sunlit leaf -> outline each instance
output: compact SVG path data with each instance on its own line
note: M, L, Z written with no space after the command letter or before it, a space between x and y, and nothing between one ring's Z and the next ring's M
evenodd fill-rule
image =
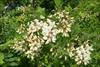
M3 58L4 60L4 54L0 52L0 64L3 64L4 63Z

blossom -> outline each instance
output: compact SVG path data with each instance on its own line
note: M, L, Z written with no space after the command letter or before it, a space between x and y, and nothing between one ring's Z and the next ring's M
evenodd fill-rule
M74 57L75 60L77 64L85 63L83 64L87 65L91 59L90 54L91 54L91 50L92 52L93 50L92 46L89 45L88 41L85 42L80 46L76 48L74 46L70 46L72 47L67 50L69 54L70 57ZM71 49L72 48L74 49Z
M51 21L51 24L49 19L48 22L50 24L44 23L44 27L43 25L42 30L43 39L46 40L46 44L47 44L52 41L53 42L57 41L56 40L56 36L58 32L58 31L55 27L54 29L55 25L55 21L53 24Z
M69 12L66 12L65 10L58 12L57 12L53 15L57 17L56 19L57 19L59 23L56 24L59 26L58 30L59 28L59 32L63 34L62 36L68 37L69 36L69 32L71 32L71 27L74 21L73 19L75 19L73 17L69 17Z
M33 33L41 29L43 22L44 21L39 21L38 19L34 19L34 21L31 21L30 25L29 23L29 28L27 29L28 33L28 34Z
M68 37L69 36L68 32L71 32L71 27L70 29L71 25L72 24L67 24L69 25L63 25L62 28L59 29L59 31L64 35L61 35L66 37L67 36Z
M28 48L28 50L24 53L28 56L26 57L30 57L32 60L33 58L36 53L37 51L38 53L39 48L42 46L43 42L43 40L37 36L33 36L33 37L29 43Z
M41 20L42 19L44 19L46 18L42 15L40 15Z

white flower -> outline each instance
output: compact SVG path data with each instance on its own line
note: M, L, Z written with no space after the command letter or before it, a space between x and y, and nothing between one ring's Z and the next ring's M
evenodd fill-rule
M62 55L60 55L59 58L62 58Z
M34 23L32 20L30 24L28 24L29 26L28 30L27 28L28 34L33 33L41 29L43 25L43 21L39 21L38 19L34 19Z
M48 43L52 41L53 42L57 41L56 40L56 36L58 32L58 30L56 29L52 29L52 28L48 26L49 27L42 28L43 39L48 41L45 43Z
M51 18L54 16L50 15L47 17Z
M77 61L77 63L78 65L82 63L81 61Z
M37 53L39 49L42 45L43 44L43 40L39 37L35 35L34 34L29 42L28 46L27 44L28 48L28 52L24 53L28 56L30 56L30 58L34 58L32 57ZM27 40L28 40L28 39L27 38Z
M84 42L82 45L76 48L75 49L75 50L70 49L72 50L69 49L68 52L70 57L74 57L77 64L79 64L84 63L85 65L88 64L91 59L90 55L92 50L94 49L87 43L89 42ZM72 46L73 48L75 47L73 46Z
M28 30L27 28L28 34L33 33L37 31L37 29L35 25L35 24L36 23L31 21L31 25L30 23Z
M50 42L55 42L56 40L56 35L58 34L58 30L54 27L56 27L55 22L53 22L49 19L47 19L47 23L44 23L43 28L42 26L42 31L43 39L46 40L46 44L48 44Z
M51 53L53 50L53 48L51 48L50 51Z

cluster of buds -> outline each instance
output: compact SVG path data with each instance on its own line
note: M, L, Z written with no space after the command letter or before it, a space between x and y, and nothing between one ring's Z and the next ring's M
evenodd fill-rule
M14 45L15 46L10 47L16 50L16 52L21 51L25 51L25 50L24 47L25 49L24 43L25 45L25 41L23 40L17 40L19 41L15 40Z
M90 57L91 53L92 50L93 52L93 49L91 45L90 45L88 40L86 41L82 44L79 46L79 45L74 43L70 44L68 44L68 49L67 50L69 54L70 57L74 59L75 59L75 61L78 65L83 63L83 64L87 65L91 59L91 55ZM78 47L75 47L75 45L78 45Z
M56 12L55 14L51 15L46 18L44 16L40 16L40 19L34 19L34 20L29 22L27 27L25 28L26 29L22 28L23 26L21 25L21 30L20 32L20 27L17 32L20 34L22 34L20 33L24 31L22 29L24 29L26 34L24 35L23 36L23 40L25 41L23 45L21 46L27 46L23 48L22 49L22 50L27 57L33 59L35 54L36 54L40 47L44 44L55 43L57 39L57 35L61 33L63 37L64 36L67 37L69 36L69 32L71 32L71 25L72 25L74 21L73 17L71 17L69 16L69 12L67 12L63 10L64 11ZM21 50L20 43L19 45L17 44L18 42L15 44L14 44L13 48L16 50L20 47Z

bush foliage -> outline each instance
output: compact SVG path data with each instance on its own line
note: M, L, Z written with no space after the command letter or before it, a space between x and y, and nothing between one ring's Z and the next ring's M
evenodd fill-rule
M0 0L0 67L100 67L100 25L100 0ZM20 49L16 49L22 44L18 44L17 48L14 47L16 41L24 40L25 41L24 45L24 49L30 50L29 49L30 47L29 46L30 42L26 39L25 40L25 36L29 37L29 34L27 34L27 29L30 27L31 23L31 22L36 23L38 23L33 21L36 19L40 20L39 21L43 20L44 23L49 21L45 21L49 18L52 21L54 21L59 24L60 23L59 14L57 15L54 14L58 12L63 13L63 10L68 13L68 16L66 15L68 22L69 23L73 22L70 29L71 31L69 32L68 30L68 37L64 37L63 38L62 33L57 34L56 39L57 37L56 42L52 42L52 40L51 39L50 43L45 44L45 42L43 42L43 45L39 48L34 57L32 54L33 58L25 54L26 50L24 51L25 50L20 51ZM92 46L91 51L89 55L91 60L89 60L88 64L86 64L82 61L78 65L78 61L75 61L75 57L70 57L69 53L72 51L72 52L76 57L77 49L78 49L82 48L80 46L84 44L88 44L88 47L88 48L82 50L87 50L87 52L86 52L87 54L89 49L90 51L90 47L89 46ZM32 35L39 35L39 37L46 36L41 34L42 30L39 30L37 34L36 30L34 34L34 32L32 32ZM71 50L68 54L68 49L69 49L74 46L75 50ZM58 28L56 29L63 27L62 25L58 25ZM87 46L82 46L83 49L83 47L85 48ZM68 18L74 18L69 20ZM41 19L41 15L42 17L44 19ZM17 31L20 29L21 29L19 32ZM48 27L50 26L48 25L47 25ZM61 22L63 21L62 19ZM74 43L75 45L72 44ZM87 57L83 58L84 59ZM22 29L21 27L22 25Z

